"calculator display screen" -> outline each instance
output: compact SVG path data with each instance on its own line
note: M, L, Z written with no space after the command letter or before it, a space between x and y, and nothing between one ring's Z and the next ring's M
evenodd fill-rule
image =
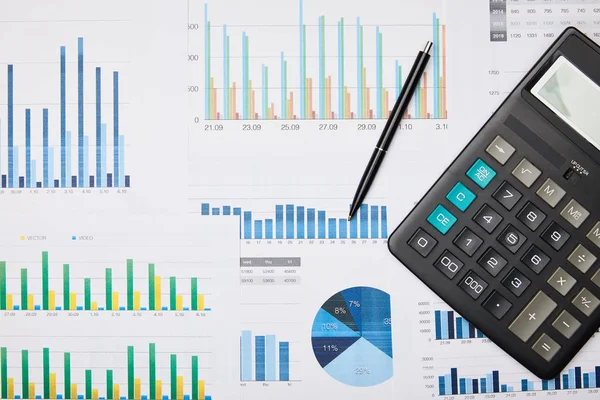
M560 56L531 89L531 93L587 140L600 150L600 87L564 57Z

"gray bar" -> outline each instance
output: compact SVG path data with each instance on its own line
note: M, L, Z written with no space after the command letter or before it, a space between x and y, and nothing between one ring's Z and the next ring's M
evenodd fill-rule
M243 257L240 260L240 267L301 267L301 257Z

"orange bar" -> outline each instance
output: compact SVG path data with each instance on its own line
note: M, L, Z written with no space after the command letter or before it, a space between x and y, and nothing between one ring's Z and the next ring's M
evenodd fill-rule
M312 78L307 78L308 84L307 83L308 91L308 108L307 106L308 111L309 119L313 119L314 118L313 113L313 93L312 82Z
M424 79L422 103L423 105L423 117L426 117L427 113L427 104L428 106L427 99L427 74L428 73L424 72Z
M362 80L363 84L363 91L364 95L363 96L363 100L364 104L362 106L362 114L363 116L368 115L368 108L370 103L368 101L368 90L366 82L366 67L363 67L363 72L362 70L363 76Z
M362 114L368 116L368 118L372 118L370 110L370 88L365 88L365 112L366 113Z
M233 118L233 113L235 113L237 114L236 95L237 93L236 88L236 84L234 81L232 84L232 95L231 99L232 107L232 116ZM237 119L237 115L236 114L236 118L233 119Z
M350 108L351 100L351 95L348 91L346 86L345 90L346 94L346 118L353 118L353 114L351 111L351 106Z
M389 94L388 90L385 90L384 93L384 115L385 117L389 117L390 113L389 106Z
M326 102L326 114L328 117L331 113L331 77L330 75L327 79L327 83Z
M233 117L232 101L231 100L234 96L234 90L231 88L229 88L229 100L230 98L229 104L229 108L230 109L226 110L227 114L227 119L232 119Z
M442 114L444 118L447 118L446 101L446 79L445 81L446 73L446 26L442 24L442 78L444 82L442 86Z
M214 97L214 78L210 77L209 85L210 95L210 100L211 104L209 106L209 114L211 119L214 119L214 114L216 106L215 100Z
M290 97L288 100L288 110L287 115L289 119L291 119L293 115L293 92L290 91Z
M248 82L248 90L250 94L250 97L249 102L250 100L249 109L249 114L248 118L251 119L253 119L254 111L254 106L253 102L254 96L252 88L252 82L250 79Z

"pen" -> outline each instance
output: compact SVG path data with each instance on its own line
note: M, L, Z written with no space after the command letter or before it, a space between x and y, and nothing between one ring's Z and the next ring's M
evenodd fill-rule
M418 53L417 57L411 69L404 85L388 119L367 166L362 176L352 202L348 220L351 220L354 215L359 208L369 189L383 160L389 146L405 112L412 98L419 81L426 67L430 57L429 53L432 47L432 42L428 41L424 49Z

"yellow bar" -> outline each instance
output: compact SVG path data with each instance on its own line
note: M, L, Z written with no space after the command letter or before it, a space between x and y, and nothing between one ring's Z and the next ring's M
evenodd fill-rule
M139 291L135 291L134 294L134 310L140 310L140 293Z
M183 304L182 295L176 295L176 310L182 310L183 306L181 305Z
M183 400L183 393L184 381L183 376L177 376L177 400Z
M134 381L134 399L137 399L135 400L141 399L141 379L139 378L135 378Z
M29 385L29 399L35 399L35 383L30 382Z
M200 310L204 310L205 306L204 301L204 295L200 294L197 299L197 309Z
M119 309L118 300L119 299L118 292L113 292L112 295L112 310L117 310Z
M10 399L14 399L14 378L8 378L8 398Z
M162 380L156 380L156 399L162 399ZM115 399L117 398L115 397L114 397Z
M199 380L198 383L198 399L201 400L205 400L205 384L204 380Z
M97 400L99 398L98 389L92 389L92 399Z
M76 293L70 293L70 310L76 310Z
M12 310L14 306L13 305L13 295L11 294L7 294L6 297L6 306L7 310Z
M91 309L94 310L98 310L98 306L97 302L91 302Z
M78 394L77 393L77 384L73 383L71 385L71 391L70 395L72 399L76 399Z
M28 294L27 301L28 302L27 307L28 310L34 310L34 298L33 294Z
M161 280L160 276L155 276L155 310L161 310Z
M113 384L113 399L119 399L120 397L120 388L119 384Z
M51 373L50 376L50 398L52 399L56 399L56 373Z
M55 291L51 290L48 293L48 309L51 310L55 310L55 297L56 299Z

